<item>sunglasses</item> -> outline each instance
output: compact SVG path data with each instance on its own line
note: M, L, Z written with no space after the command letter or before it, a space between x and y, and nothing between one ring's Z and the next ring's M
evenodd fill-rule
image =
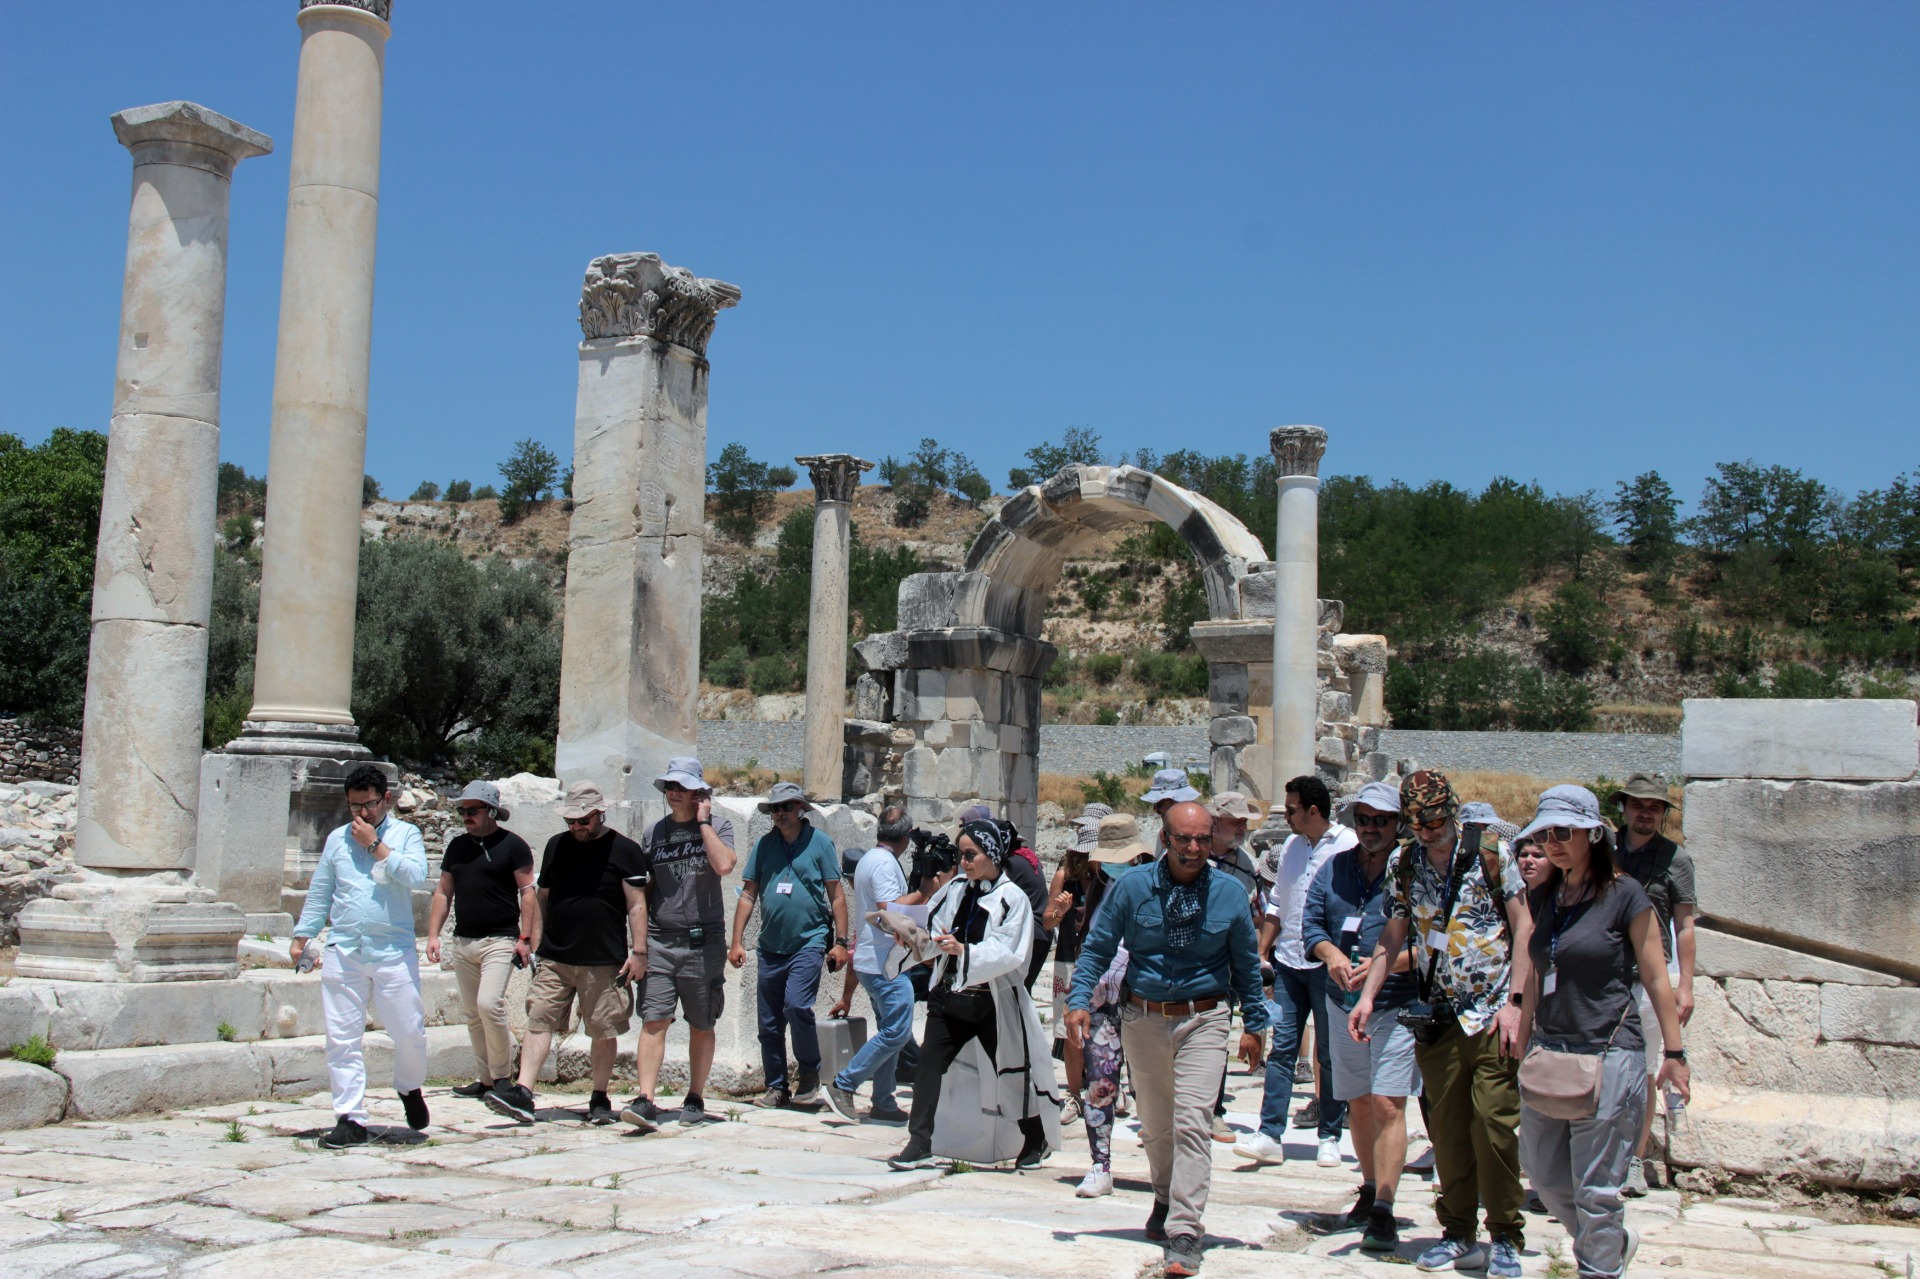
M1440 829L1446 825L1449 820L1449 815L1443 812L1438 816L1423 816L1410 819L1409 823L1416 831L1432 831Z
M1354 824L1359 828L1390 828L1396 826L1399 820L1397 815L1388 814L1384 815L1363 815L1355 815Z
M961 861L970 861L987 857L985 853L975 850L963 850L958 854Z
M460 805L459 810L463 818L474 818L480 816L488 811L488 805Z
M1561 825L1545 828L1540 832L1549 840L1556 843L1566 843L1571 841L1574 830L1583 828L1578 828Z
M801 806L797 803L792 801L779 804L771 805L767 811L771 814L793 813L800 810Z
M596 815L591 815L581 818L573 818L565 819L566 823L569 827L589 827L593 824Z
M700 793L675 782L670 781L664 784L664 792L668 794L685 793L697 794Z
M1192 835L1168 834L1168 843L1189 846L1197 846L1211 843L1211 834Z

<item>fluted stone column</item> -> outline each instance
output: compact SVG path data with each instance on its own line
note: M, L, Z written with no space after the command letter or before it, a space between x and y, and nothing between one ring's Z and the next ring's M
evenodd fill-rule
M220 389L231 175L238 161L270 152L270 138L196 104L176 101L124 111L111 118L117 138L132 152L134 169L118 358L96 563L75 860L92 874L22 912L20 975L90 980L151 980L233 975L244 914L187 882L194 863L216 517Z
M817 800L843 799L845 670L847 655L850 502L858 487L860 473L872 469L875 463L846 453L797 457L797 463L807 467L816 491L806 687L806 726L803 786Z
M581 300L573 495L564 613L557 769L563 782L594 781L614 805L608 821L622 830L661 806L651 782L672 756L695 753L703 563L708 364L704 353L719 311L739 302L738 287L663 264L656 254L626 253L595 258L586 271Z
M1271 431L1270 444L1278 476L1278 510L1275 553L1275 613L1272 680L1274 784L1270 794L1278 805L1286 780L1315 772L1315 731L1318 707L1318 467L1327 443L1327 432L1315 426L1284 426Z

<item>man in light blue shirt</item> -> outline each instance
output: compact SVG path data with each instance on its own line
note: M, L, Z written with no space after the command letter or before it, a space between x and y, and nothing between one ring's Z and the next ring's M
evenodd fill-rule
M899 860L906 851L913 826L903 807L893 805L882 812L877 833L878 845L858 859L853 877L855 905L851 923L857 940L842 997L829 1016L845 1018L850 1008L855 980L866 991L874 1013L875 1033L830 1083L826 1095L831 1110L850 1122L861 1122L855 1106L855 1092L861 1083L872 1080L872 1101L869 1117L878 1122L905 1123L910 1116L896 1105L895 1091L898 1054L912 1036L914 992L911 978L904 971L889 979L885 964L895 944L884 928L866 922L869 914L909 899L908 885Z
M427 1069L427 1048L411 899L412 890L425 884L429 872L421 833L416 827L391 817L386 774L364 764L350 772L344 786L351 822L329 834L315 870L290 950L297 967L310 941L325 927L329 935L321 970L328 1067L336 1126L318 1144L331 1150L368 1142L363 1034L370 1005L394 1044L394 1084L413 1130L425 1129L430 1117L421 1090Z

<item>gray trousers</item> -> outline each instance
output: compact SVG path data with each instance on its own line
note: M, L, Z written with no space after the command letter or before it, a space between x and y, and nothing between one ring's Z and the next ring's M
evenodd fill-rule
M1569 1231L1581 1279L1618 1279L1623 1273L1626 1242L1625 1211L1622 1190L1641 1130L1647 1100L1645 1056L1640 1052L1615 1048L1605 1054L1599 1103L1594 1116L1574 1121L1548 1119L1522 1104L1521 1141L1525 1165L1535 1190L1553 1216Z
M1150 1012L1128 1003L1121 1016L1122 1047L1136 1092L1142 1139L1148 1160L1155 1201L1169 1204L1167 1235L1205 1237L1202 1221L1210 1187L1213 1109L1220 1090L1232 1013L1224 1001L1209 1011L1179 1017Z

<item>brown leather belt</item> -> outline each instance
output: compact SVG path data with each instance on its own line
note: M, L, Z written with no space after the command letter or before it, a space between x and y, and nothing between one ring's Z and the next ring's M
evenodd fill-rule
M1130 1003L1149 1012L1167 1016L1185 1016L1206 1012L1225 1002L1224 996L1214 996L1191 1000L1162 1002L1149 1000L1130 993L1129 998Z

